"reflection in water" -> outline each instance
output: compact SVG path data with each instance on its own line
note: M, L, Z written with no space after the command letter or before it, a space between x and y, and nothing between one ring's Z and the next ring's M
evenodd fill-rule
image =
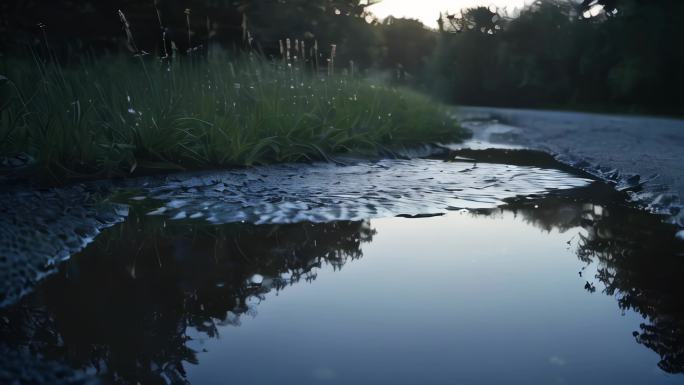
M217 227L167 224L160 220L132 217L128 222L98 238L87 250L70 261L54 276L45 281L36 292L2 314L1 340L13 347L21 346L55 360L66 361L74 367L95 369L117 383L185 383L183 362L197 363L196 352L187 347L189 327L212 337L218 337L218 325L239 325L242 314L254 314L256 305L265 294L303 280L310 281L316 278L316 269L327 264L340 269L347 261L361 257L360 243L371 241L374 233L367 222L337 222L325 224L299 224L276 226L229 225Z
M585 231L578 240L576 254L582 262L596 265L596 275L587 279L596 279L603 287L603 293L615 297L620 308L624 311L632 310L642 315L646 320L634 334L638 342L652 349L660 355L659 367L668 373L684 373L684 299L681 295L684 291L684 282L681 278L684 271L684 246L674 238L674 229L662 223L662 219L616 202L613 191L596 184L592 188L575 190L574 194L556 195L532 202L518 201L506 208L520 213L527 222L546 230L557 229L564 231L580 225ZM585 288L592 293L596 290L593 282L587 281Z
M504 204L507 198L585 186L591 181L557 165L550 155L529 151L504 152L503 155L484 152L480 158L470 152L467 159L444 152L430 159L383 159L375 161L349 160L350 164L343 166L330 163L292 164L134 179L114 182L107 181L41 191L28 189L24 186L0 186L0 226L4 231L0 232L0 307L9 306L30 291L41 279L54 271L55 265L84 248L104 229L124 220L128 214L128 206L110 202L134 191L141 195L130 198L133 204L145 203L149 214L176 220L192 219L217 224L245 222L264 225L309 222L356 221L400 215L411 216L442 213L463 208L493 208ZM508 159L512 164L501 164L490 161Z
M19 347L103 376L113 383L188 383L184 364L198 362L197 351L190 348L190 329L211 338L217 337L222 326L239 325L242 315L256 315L256 306L270 292L277 292L297 282L315 280L317 270L326 264L338 270L347 262L362 257L362 244L372 242L375 232L369 222L306 223L262 226L239 224L212 226L197 222L193 224L140 215L134 211L127 223L109 230L82 253L65 264L56 275L48 279L32 294L0 314L1 341L11 349ZM518 199L501 209L477 211L474 215L495 218L510 211L539 229L566 231L580 227L579 237L569 241L581 261L596 268L595 278L588 270L580 271L589 291L601 291L615 298L623 311L633 310L645 317L640 331L635 332L636 340L659 354L661 369L673 373L684 373L684 304L680 295L684 284L679 278L684 270L681 245L673 240L673 229L660 223L658 218L623 205L612 190L599 183L589 187L535 198ZM560 357L550 361L562 367Z

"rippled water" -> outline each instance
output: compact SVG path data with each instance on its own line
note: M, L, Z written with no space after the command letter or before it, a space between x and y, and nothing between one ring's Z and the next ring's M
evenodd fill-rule
M0 190L0 250L0 306L12 303L29 290L44 276L51 273L60 261L81 250L97 236L101 230L124 220L128 214L128 204L141 204L148 208L148 215L156 215L175 220L189 219L207 221L214 224L241 222L260 224L278 224L308 221L317 223L341 220L361 220L379 217L432 215L463 208L493 208L516 196L528 196L587 185L589 180L558 170L527 165L521 166L471 161L452 161L455 156L447 154L438 159L384 160L339 166L326 163L275 166L211 173L180 174L167 178L145 178L128 181L118 186L100 183L44 191ZM130 191L137 191L139 195L131 197Z
M372 163L362 163L346 166L339 166L323 163L305 167L294 165L261 168L247 172L225 172L186 178L147 188L145 197L163 201L163 206L149 213L151 215L164 215L174 219L205 219L211 223L248 222L258 224L293 223L305 221L326 222L337 220L359 220L400 215L409 216L444 213L449 210L492 208L502 205L506 199L545 193L555 190L586 186L590 180L570 175L562 171L537 167L490 163L458 162L430 159L384 160Z
M87 220L102 209L118 213L126 220L87 240L93 243L61 265L17 303L0 310L0 382L29 377L27 383L96 382L131 384L343 384L490 383L684 384L684 280L684 248L674 237L675 230L656 217L627 206L624 196L604 184L549 167L538 160L506 154L513 165L464 160L383 161L346 166L277 167L226 173L206 173L176 181L151 177L103 201L91 202L80 215ZM21 224L21 218L4 215L6 223ZM102 217L93 223L114 223L117 217ZM34 204L61 207L48 199ZM58 247L64 235L51 240Z

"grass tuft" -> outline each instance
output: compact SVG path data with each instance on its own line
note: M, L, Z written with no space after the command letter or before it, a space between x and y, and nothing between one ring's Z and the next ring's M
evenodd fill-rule
M277 162L292 162L328 159L337 154L377 155L420 144L461 139L464 135L445 107L427 97L409 90L371 84L365 80L349 76L317 76L291 63L271 62L253 55L234 61L216 54L209 57L175 62L117 56L89 60L76 67L65 68L42 60L9 60L0 77L0 158L17 154L28 155L33 161L24 173L57 182L73 179L93 179L172 170L244 166Z

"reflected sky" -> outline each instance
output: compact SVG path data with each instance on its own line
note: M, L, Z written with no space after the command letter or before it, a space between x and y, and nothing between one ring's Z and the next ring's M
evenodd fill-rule
M621 313L610 296L588 293L584 288L586 279L577 274L586 266L574 255L582 228L574 227L563 232L542 230L507 211L494 218L463 213L424 219L381 219L370 222L377 233L362 249L364 257L345 266L340 273L323 267L314 282L294 286L276 295L271 293L259 305L254 318L244 319L240 327L219 328L220 339L199 339L193 342L195 348L209 351L198 356L202 364L187 368L190 382L213 384L258 384L278 382L292 384L320 383L339 384L362 383L414 384L418 383L537 384L575 383L590 384L653 384L682 383L682 378L665 374L657 368L658 355L634 343L632 333L638 329L642 318L631 312Z
M467 383L472 384L679 384L684 383L683 366L684 306L681 299L682 245L673 242L673 229L659 223L659 219L625 205L610 187L596 182L590 186L535 198L520 197L497 209L455 211L431 218L386 218L363 221L269 225L230 224L210 225L202 221L169 221L163 217L146 215L147 207L132 207L128 221L109 229L14 306L0 311L0 352L21 352L43 360L61 362L114 384L359 384ZM5 360L0 376L27 365L27 355L19 364Z
M675 240L675 229L629 204L627 195L604 183L581 176L544 153L516 150L458 150L430 158L351 163L344 167L327 164L289 165L127 181L114 189L80 188L41 195L9 195L3 206L14 234L23 234L25 242L0 242L7 249L5 276L31 284L20 294L3 297L9 305L0 310L0 383L63 384L76 377L106 384L451 384L671 384L684 383L684 245ZM24 281L29 267L46 258L54 248L71 257L47 267L50 273L41 280ZM106 195L107 200L88 198L90 189ZM41 207L40 215L31 216L31 207ZM58 223L59 231L51 232L48 223Z
M107 182L53 189L41 192L12 189L0 192L0 227L8 230L0 233L0 253L5 259L0 262L7 267L0 269L0 307L14 303L45 276L51 274L60 262L81 250L96 238L103 229L127 219L129 205L145 208L148 215L162 218L159 222L203 221L216 225L233 223L276 224L312 222L359 221L379 217L435 215L464 208L494 208L517 196L537 196L588 185L592 180L560 165L549 155L525 150L477 151L460 150L456 152L441 151L426 159L384 159L369 161L349 159L345 166L329 163L291 164L133 179L114 184Z

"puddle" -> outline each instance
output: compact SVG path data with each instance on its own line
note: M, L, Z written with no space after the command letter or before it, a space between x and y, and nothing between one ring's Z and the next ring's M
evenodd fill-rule
M465 161L457 153L447 153L432 159L361 161L344 166L326 163L283 165L232 171L178 174L168 177L134 179L110 183L95 183L45 191L24 191L18 188L0 191L0 227L7 230L0 233L0 262L7 267L0 270L0 307L10 304L26 293L43 277L53 272L56 265L89 244L102 230L126 219L129 204L144 207L147 215L176 220L188 219L218 224L230 223L279 224L309 221L319 223L341 220L362 220L381 217L437 215L464 208L493 208L516 196L529 196L583 186L591 181L585 177L576 176L542 163L537 166L494 163L487 159Z
M495 120L490 117L478 119L472 118L468 120L464 120L459 123L472 133L472 138L461 143L448 144L445 146L453 150L464 149L477 150L500 149L526 149L523 133L521 128L505 124Z
M206 173L200 176L191 176L146 187L144 197L162 202L161 206L147 215L162 215L172 219L202 219L215 224L235 222L246 222L258 224L277 224L303 222L326 222L338 220L355 220L402 215L409 216L445 213L449 210L491 208L503 205L505 200L518 196L527 196L583 186L592 181L551 168L486 162L448 155L449 161L438 159L387 160L343 166L320 163L304 167L300 165L265 167L245 172Z
M79 239L56 255L79 253L52 268L52 273L0 311L0 351L6 359L0 366L0 383L23 377L34 383L98 382L125 384L217 384L490 383L684 384L684 280L684 247L674 236L675 228L661 223L661 218L629 207L623 194L609 186L567 171L540 154L460 151L437 159L383 161L346 166L283 166L228 173L203 173L172 180L160 178L136 182L134 192L84 206L79 222L103 232L99 236L58 223L68 235L44 239L58 249L63 239ZM40 200L42 207L59 207L71 214L68 204ZM22 217L5 215L3 220L17 225Z

